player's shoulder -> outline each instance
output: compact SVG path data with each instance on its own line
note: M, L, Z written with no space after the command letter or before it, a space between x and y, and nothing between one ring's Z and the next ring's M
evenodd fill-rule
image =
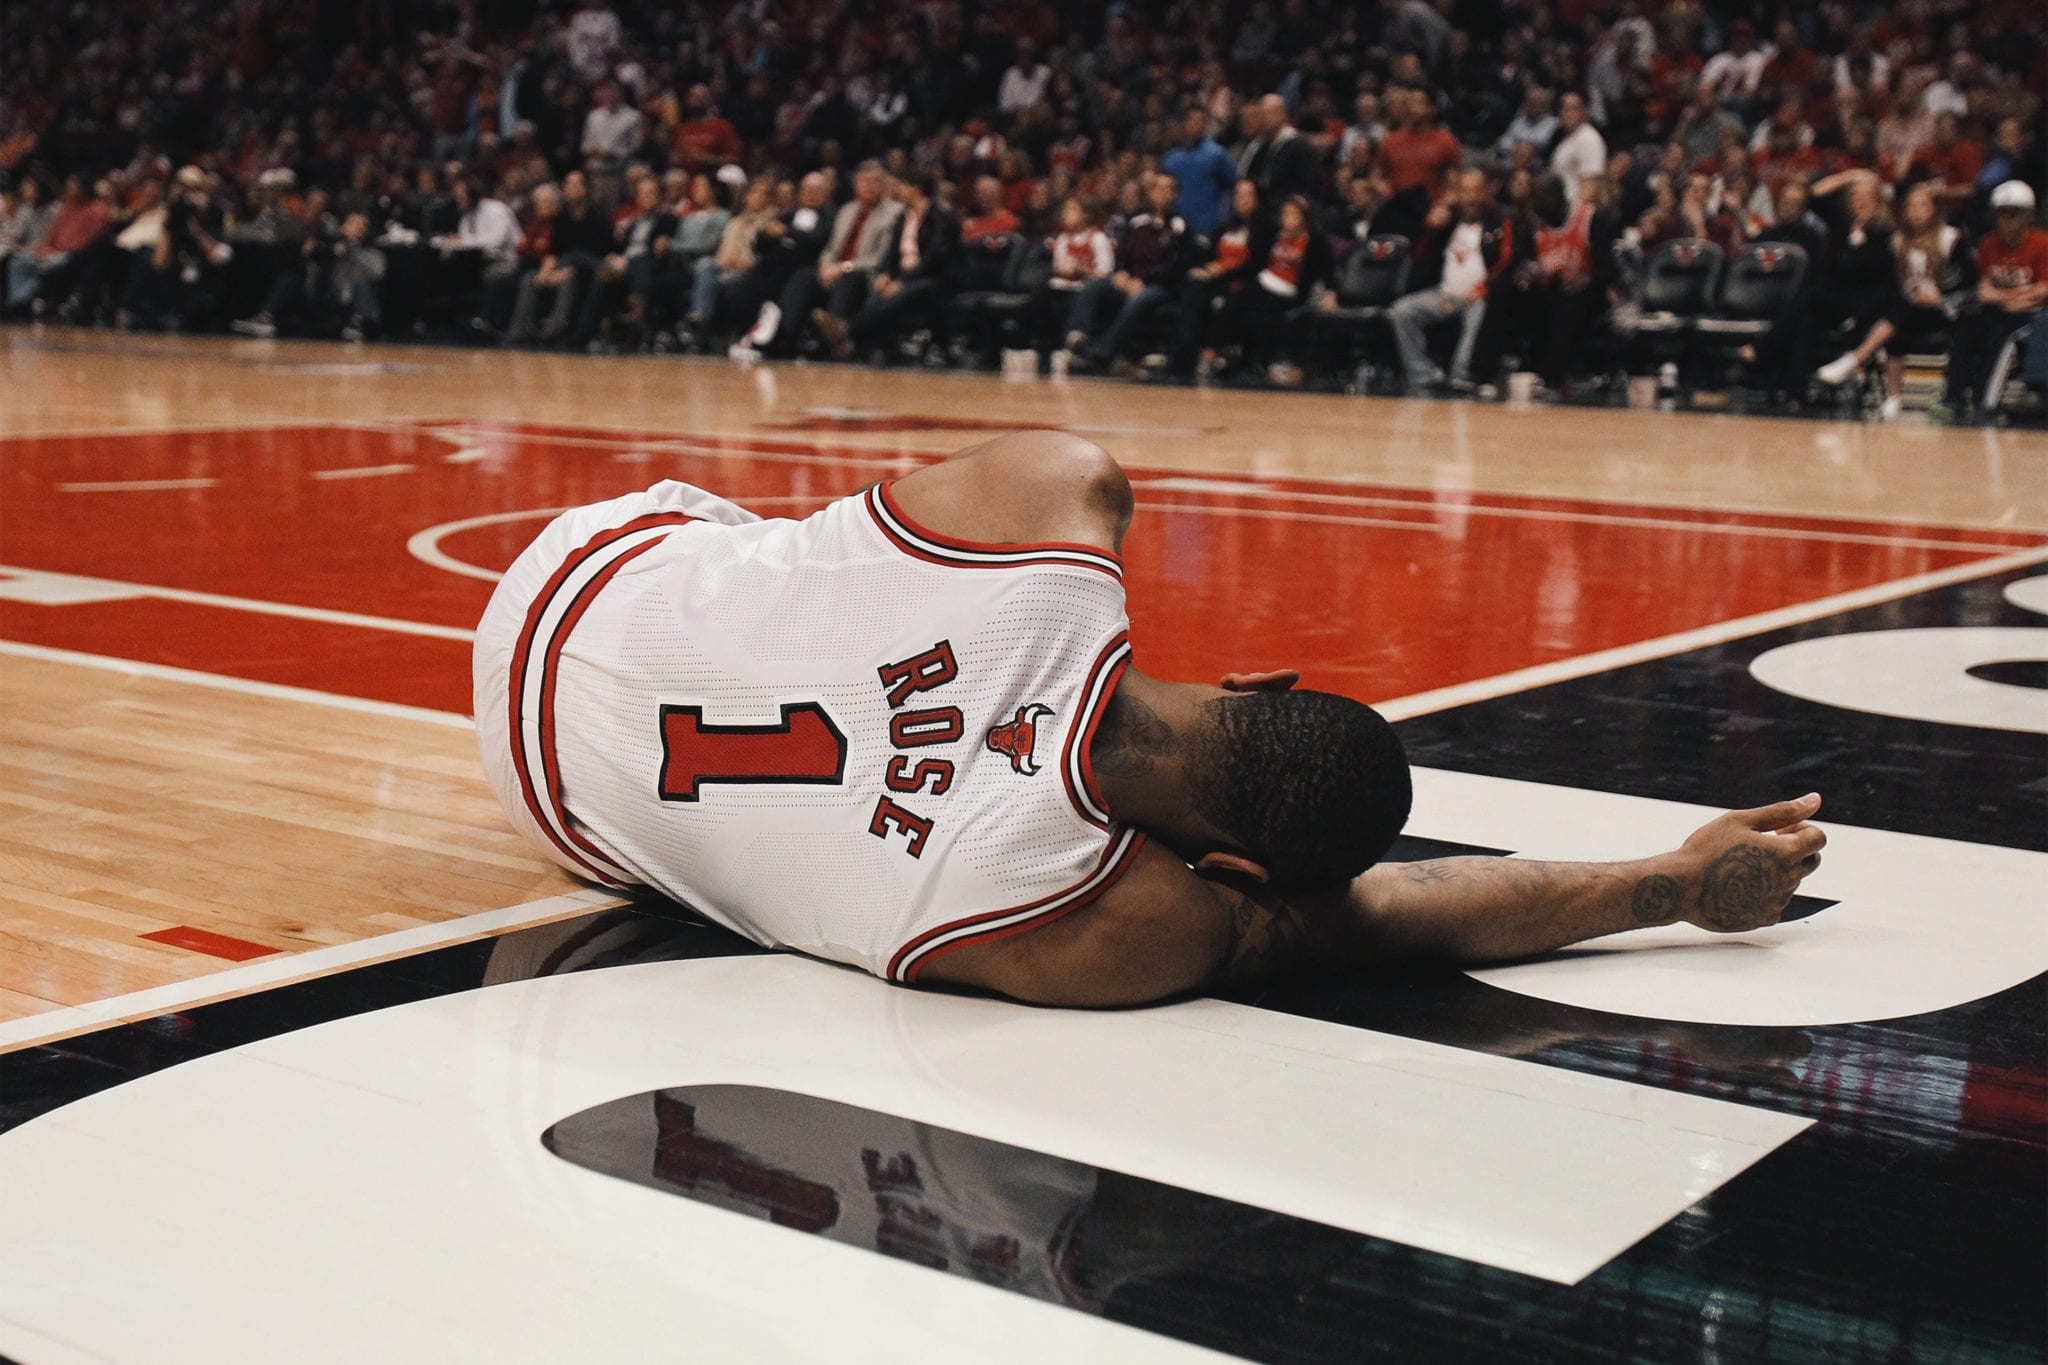
M932 962L921 978L922 983L976 987L1032 1003L1092 1007L1149 1003L1194 989L1209 979L1228 951L1232 908L1241 897L1199 875L1157 840L1147 840L1121 868L1117 878L1075 911L1025 933L971 944Z
M970 542L998 545L1077 544L1118 554L1133 509L1130 483L1118 463L1096 443L1061 431L1012 432L900 479L891 486L892 496L910 518L940 535Z

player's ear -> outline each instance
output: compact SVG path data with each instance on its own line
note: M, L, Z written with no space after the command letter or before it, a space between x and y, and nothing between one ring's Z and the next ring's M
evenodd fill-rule
M1235 672L1224 675L1220 684L1225 690L1233 692L1273 691L1289 691L1300 681L1300 674L1297 670L1283 669L1274 671L1249 673Z
M1210 852L1201 856L1194 865L1198 871L1223 873L1246 877L1257 883L1264 884L1270 880L1268 870L1259 863L1243 856L1222 852Z

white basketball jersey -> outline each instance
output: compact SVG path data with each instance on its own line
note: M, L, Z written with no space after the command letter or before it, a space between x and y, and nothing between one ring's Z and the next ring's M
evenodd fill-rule
M1110 821L1089 768L1089 743L1130 654L1120 563L1109 553L1083 545L985 546L938 536L906 518L884 484L837 502L803 521L764 520L702 490L668 481L644 492L568 512L551 523L505 574L477 632L476 719L488 776L512 820L574 873L608 886L651 886L758 942L844 962L905 982L944 951L1025 931L1086 905L1128 869L1144 836Z

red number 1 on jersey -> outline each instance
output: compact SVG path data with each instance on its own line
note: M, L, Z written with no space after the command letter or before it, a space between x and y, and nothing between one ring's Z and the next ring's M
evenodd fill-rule
M695 802L704 784L803 784L838 785L843 782L847 748L845 736L817 703L783 703L779 725L705 725L701 706L664 705L659 709L663 756L659 795L665 801Z

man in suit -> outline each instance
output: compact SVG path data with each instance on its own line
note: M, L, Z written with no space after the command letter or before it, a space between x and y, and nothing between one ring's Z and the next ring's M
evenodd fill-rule
M910 321L938 310L955 287L962 252L959 217L936 197L937 182L930 172L916 172L889 181L890 197L900 210L887 259L872 281L865 302L850 321L829 309L814 309L811 320L837 359L849 359L864 342L889 336Z
M755 266L720 286L718 316L748 329L730 352L736 359L759 359L759 348L771 343L779 329L783 311L777 300L791 280L814 271L834 224L829 209L832 188L825 174L813 170L799 181L796 205L764 226L755 242Z
M1263 204L1276 204L1293 195L1311 196L1315 193L1315 155L1308 141L1291 125L1284 97L1271 93L1246 105L1240 119L1247 138L1238 150L1239 175L1257 184Z
M825 310L841 321L851 318L867 296L869 284L895 247L903 208L886 195L886 176L879 161L863 162L854 175L854 198L841 207L814 269L797 271L785 285L780 302L782 325L769 343L785 351L793 350L823 294Z

